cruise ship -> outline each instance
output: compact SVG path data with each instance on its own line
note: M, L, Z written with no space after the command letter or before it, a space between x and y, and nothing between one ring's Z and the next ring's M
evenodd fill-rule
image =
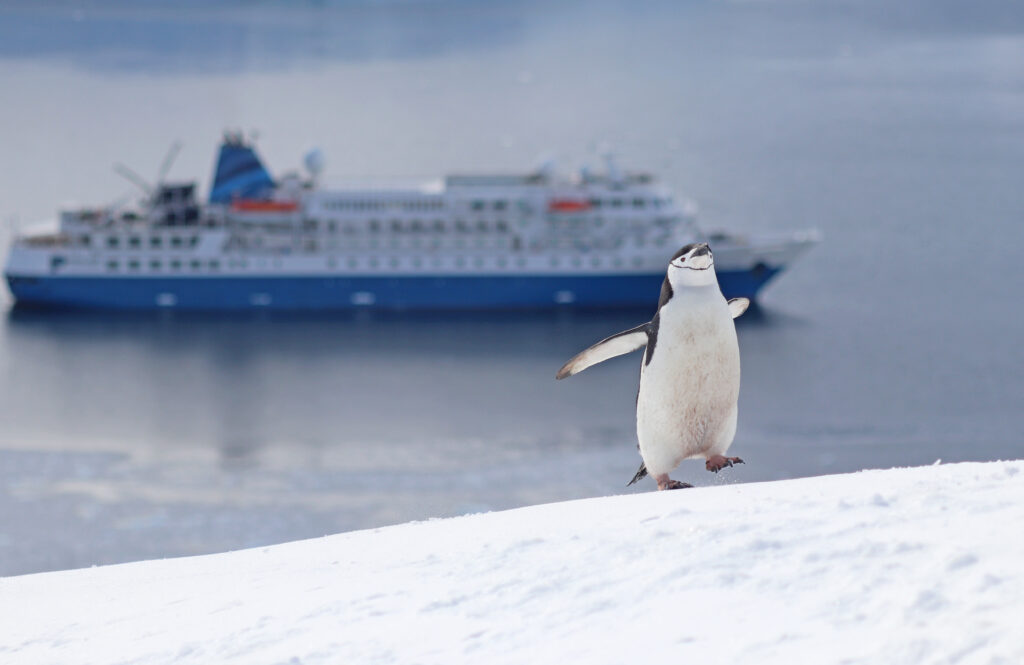
M701 233L690 207L646 174L621 171L610 158L603 173L580 172L575 178L560 177L549 165L524 174L447 176L442 181L401 188L366 186L332 190L318 185L323 159L317 150L306 156L304 172L271 177L250 141L237 134L227 134L220 148L207 201L198 200L196 183L140 183L147 193L134 209L111 207L61 211L57 231L19 234L13 240L4 274L18 305L69 308L221 310L270 309L317 310L357 308L440 309L654 306L669 257L683 244L701 239L712 243L721 288L727 297L752 297L817 240L812 232L760 239Z

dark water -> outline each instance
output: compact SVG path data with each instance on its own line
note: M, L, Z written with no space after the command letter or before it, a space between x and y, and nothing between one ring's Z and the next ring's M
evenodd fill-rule
M530 168L541 155L555 155L570 170L612 145L625 166L648 168L700 204L704 225L743 231L819 228L826 240L765 293L762 310L739 320L743 375L739 431L732 451L749 463L716 477L689 462L678 477L699 484L761 480L909 464L1021 457L1024 384L1021 247L1024 240L1024 14L1003 3L756 3L574 4L462 2L172 5L98 2L6 5L0 11L0 216L9 230L49 216L66 200L103 204L131 190L108 169L117 160L152 173L173 138L187 144L171 176L207 178L218 133L228 125L261 130L260 148L276 173L297 165L304 150L319 145L329 158L325 179ZM14 310L0 325L0 575L237 548L415 519L621 492L638 464L632 421L639 357L619 359L557 384L552 374L567 357L596 339L644 321L651 312L219 317L54 315Z

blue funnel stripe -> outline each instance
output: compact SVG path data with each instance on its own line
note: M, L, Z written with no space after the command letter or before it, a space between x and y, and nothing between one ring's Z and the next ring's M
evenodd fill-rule
M274 182L251 147L234 143L225 143L221 145L209 199L210 203L228 203L237 198L249 199L267 197L274 186Z

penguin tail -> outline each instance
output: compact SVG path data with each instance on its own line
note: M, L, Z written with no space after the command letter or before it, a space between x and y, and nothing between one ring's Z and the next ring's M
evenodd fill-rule
M632 479L626 486L630 486L634 484L649 474L644 463L641 463L640 467Z

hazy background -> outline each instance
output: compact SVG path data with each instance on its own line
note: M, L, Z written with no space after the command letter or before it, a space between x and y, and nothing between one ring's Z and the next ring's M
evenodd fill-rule
M313 146L327 155L326 184L369 176L436 177L451 172L527 170L547 155L573 171L611 145L625 167L653 170L678 193L698 201L703 226L747 232L818 228L825 241L765 291L762 312L739 320L743 376L739 431L732 452L749 463L714 477L695 462L684 464L677 477L699 484L753 481L899 465L1021 457L1024 383L1021 246L1024 239L1024 10L1002 2L435 2L218 3L124 2L9 2L0 7L0 215L4 235L53 216L65 203L104 204L135 192L110 169L117 160L153 175L172 140L186 144L170 175L207 186L222 129L259 130L259 150L274 174L295 168ZM653 484L624 488L638 465L632 416L640 356L619 359L557 384L553 373L567 357L598 338L645 321L651 311L424 315L191 316L47 314L11 310L0 324L0 575L244 547L410 520L627 491L650 491Z

